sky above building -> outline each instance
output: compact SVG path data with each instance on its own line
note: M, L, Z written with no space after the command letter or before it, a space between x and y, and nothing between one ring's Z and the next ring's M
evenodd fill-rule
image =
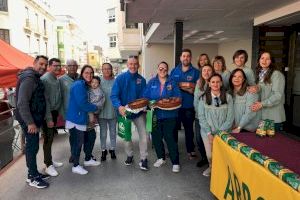
M100 45L101 47L106 48L107 45L105 32L104 28L105 26L105 20L107 16L106 10L104 8L104 1L110 1L108 0L83 0L85 1L79 0L49 0L53 11L55 15L70 15L74 17L80 27L84 32L88 40Z

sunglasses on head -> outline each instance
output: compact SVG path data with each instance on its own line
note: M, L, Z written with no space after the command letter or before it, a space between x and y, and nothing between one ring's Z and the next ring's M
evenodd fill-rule
M168 69L161 67L158 68L159 71L163 71L167 72L168 70Z

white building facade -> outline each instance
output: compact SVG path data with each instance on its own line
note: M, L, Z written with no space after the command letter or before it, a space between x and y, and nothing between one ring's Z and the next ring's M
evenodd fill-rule
M58 54L58 58L63 62L61 63L65 63L67 59L73 59L77 61L80 65L86 64L88 59L88 43L85 38L84 33L76 21L72 16L68 15L56 15L56 23L55 23L57 38Z
M0 38L4 40L16 48L32 56L35 56L41 54L45 55L49 57L57 57L57 46L55 30L54 24L55 20L50 6L47 0L2 0L0 2Z
M107 47L104 51L104 56L107 58L106 61L111 62L114 66L119 68L119 71L126 68L126 61L129 55L135 55L135 56L139 55L142 46L142 42L140 33L141 29L137 23L125 23L125 13L121 11L120 2L119 0L112 0L108 1L105 1L104 4L107 14L106 27L105 27L107 38Z

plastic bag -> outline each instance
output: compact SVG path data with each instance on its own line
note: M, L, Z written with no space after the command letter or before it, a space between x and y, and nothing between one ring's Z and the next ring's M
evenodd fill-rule
M122 116L118 116L118 135L126 141L131 141L132 136L131 127L132 124L130 119L127 118Z

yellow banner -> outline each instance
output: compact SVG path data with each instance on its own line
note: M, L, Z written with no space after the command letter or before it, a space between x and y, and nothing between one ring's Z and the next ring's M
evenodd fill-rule
M218 199L235 200L300 200L300 193L296 191L277 177L269 172L268 170L251 160L239 152L233 149L218 136L216 136L213 143L213 151L212 156L213 160L210 190Z

